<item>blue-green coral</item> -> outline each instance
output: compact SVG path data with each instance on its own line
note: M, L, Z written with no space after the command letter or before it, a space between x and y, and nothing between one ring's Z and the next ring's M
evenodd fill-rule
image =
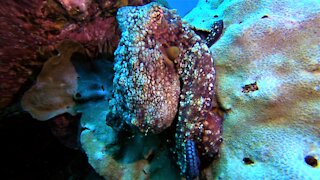
M223 36L210 49L216 58L215 64L217 71L217 96L222 108L227 110L224 122L224 142L221 147L220 162L212 167L212 171L217 179L319 179L320 171L319 166L311 166L306 157L311 157L319 163L320 151L320 93L319 89L320 81L319 65L320 61L320 35L318 30L320 22L320 1L314 0L291 1L287 0L267 1L245 0L218 1L214 0L200 0L198 6L185 17L188 22L200 28L209 27L213 24L212 16L217 15L224 20L225 30Z

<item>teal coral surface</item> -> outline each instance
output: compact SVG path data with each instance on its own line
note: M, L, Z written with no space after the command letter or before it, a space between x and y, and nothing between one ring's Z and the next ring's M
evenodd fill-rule
M211 46L212 55L216 58L217 80L216 88L219 102L226 113L224 121L224 141L220 160L218 164L211 166L215 177L227 179L319 179L320 170L318 165L312 164L308 158L319 161L320 153L320 139L319 135L320 125L320 93L319 89L320 79L319 67L320 61L320 36L319 32L320 2L315 0L295 1L275 1L234 0L230 1L200 1L199 5L183 19L200 29L209 27L214 22L207 16L214 15L224 20L225 30L218 42Z

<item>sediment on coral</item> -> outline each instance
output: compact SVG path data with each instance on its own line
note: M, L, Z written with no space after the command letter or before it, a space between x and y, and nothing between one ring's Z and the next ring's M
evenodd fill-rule
M224 140L221 150L221 157L217 166L212 166L207 172L216 178L229 179L281 179L285 178L294 179L317 179L320 173L319 168L313 166L320 155L319 137L320 107L319 46L320 2L316 0L306 0L295 2L287 0L269 1L242 0L222 1L200 0L199 5L183 18L193 26L200 28L210 29L215 20L222 18L225 26L223 36L210 49L216 60L217 79L216 88L218 100L226 112L224 123Z

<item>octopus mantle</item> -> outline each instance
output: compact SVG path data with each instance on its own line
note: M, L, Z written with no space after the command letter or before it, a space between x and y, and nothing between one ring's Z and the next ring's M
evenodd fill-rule
M145 133L158 133L170 126L178 113L178 120L176 130L176 147L177 161L182 173L188 178L193 178L199 175L200 160L206 157L212 157L218 153L221 140L221 118L213 110L215 105L214 96L215 71L212 57L206 44L193 32L189 26L182 21L175 11L164 8L155 3L144 6L136 7L125 7L118 10L117 18L122 32L122 36L118 47L115 53L115 75L113 83L112 115L122 119L128 124Z

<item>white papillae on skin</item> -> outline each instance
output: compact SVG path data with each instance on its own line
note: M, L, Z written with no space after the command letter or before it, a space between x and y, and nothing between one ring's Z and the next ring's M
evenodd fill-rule
M186 157L186 145L187 141L193 141L200 156L206 156L211 157L217 153L219 148L221 137L221 118L212 111L214 105L214 95L215 71L213 61L208 48L198 35L195 34L187 24L183 23L174 11L168 10L154 3L141 7L126 7L119 10L117 18L122 32L122 36L118 48L115 53L115 57L114 99L110 101L113 106L113 113L119 116L129 124L138 127L139 131L158 133L170 126L176 114L179 110L176 137L176 152L178 156L178 163L183 174L187 176L190 171ZM167 49L173 46L178 47L180 54L173 62L168 61Z

